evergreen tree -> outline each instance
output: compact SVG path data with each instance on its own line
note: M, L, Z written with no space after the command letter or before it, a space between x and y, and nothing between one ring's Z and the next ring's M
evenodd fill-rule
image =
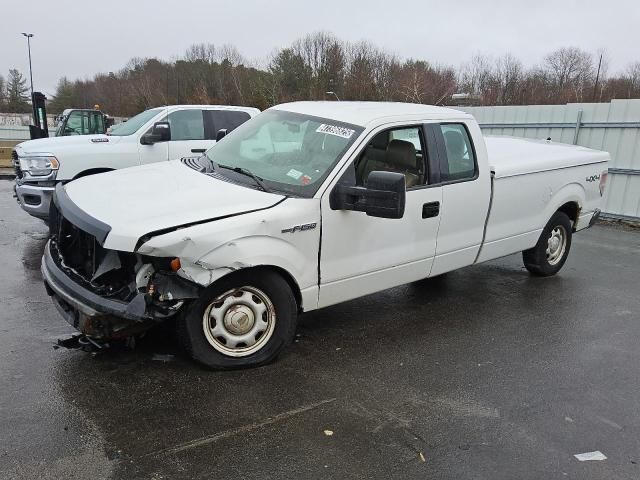
M3 111L5 108L6 86L6 83L4 78L1 74L0 77L0 111Z
M26 80L22 74L16 69L10 69L6 87L7 107L7 111L14 113L25 113L31 110L27 93L29 89L26 84Z
M74 84L65 77L62 77L58 82L55 95L49 105L49 110L53 113L61 113L66 108L70 108L75 106L75 91Z

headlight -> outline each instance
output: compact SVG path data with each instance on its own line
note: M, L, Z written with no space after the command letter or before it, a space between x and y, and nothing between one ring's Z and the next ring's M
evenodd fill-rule
M27 171L31 176L47 176L54 170L58 170L59 164L58 160L53 156L28 156L19 158L20 166L23 171Z

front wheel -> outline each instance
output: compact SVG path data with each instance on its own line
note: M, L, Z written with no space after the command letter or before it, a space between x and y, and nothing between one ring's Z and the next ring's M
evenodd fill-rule
M549 221L543 230L537 244L532 248L522 252L524 265L531 274L538 276L551 276L557 273L563 266L568 256L570 250L572 237L572 225L568 216L562 212L556 212Z
M281 276L273 271L239 271L222 279L205 290L199 299L190 305L179 325L179 333L184 346L194 359L212 368L229 369L263 365L274 360L281 351L292 342L295 332L297 313L296 301L289 285Z

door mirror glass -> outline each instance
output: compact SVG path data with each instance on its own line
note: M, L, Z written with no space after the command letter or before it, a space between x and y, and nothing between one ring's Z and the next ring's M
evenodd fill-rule
M405 208L406 196L405 175L400 173L383 171L373 171L368 176L364 187L339 184L333 190L330 197L330 207L334 210L350 210L363 212L370 216L382 218L398 219L403 217Z
M156 122L153 127L151 131L143 135L141 139L141 143L147 145L151 145L155 143L162 142L171 141L171 130L169 122Z
M227 129L223 128L217 131L216 138L216 142L220 141L223 138L227 135Z

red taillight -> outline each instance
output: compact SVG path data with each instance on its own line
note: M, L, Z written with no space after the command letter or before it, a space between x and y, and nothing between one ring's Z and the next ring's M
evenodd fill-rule
M608 178L608 171L606 170L601 173L600 178L599 185L600 195L603 196L605 191L606 185Z

